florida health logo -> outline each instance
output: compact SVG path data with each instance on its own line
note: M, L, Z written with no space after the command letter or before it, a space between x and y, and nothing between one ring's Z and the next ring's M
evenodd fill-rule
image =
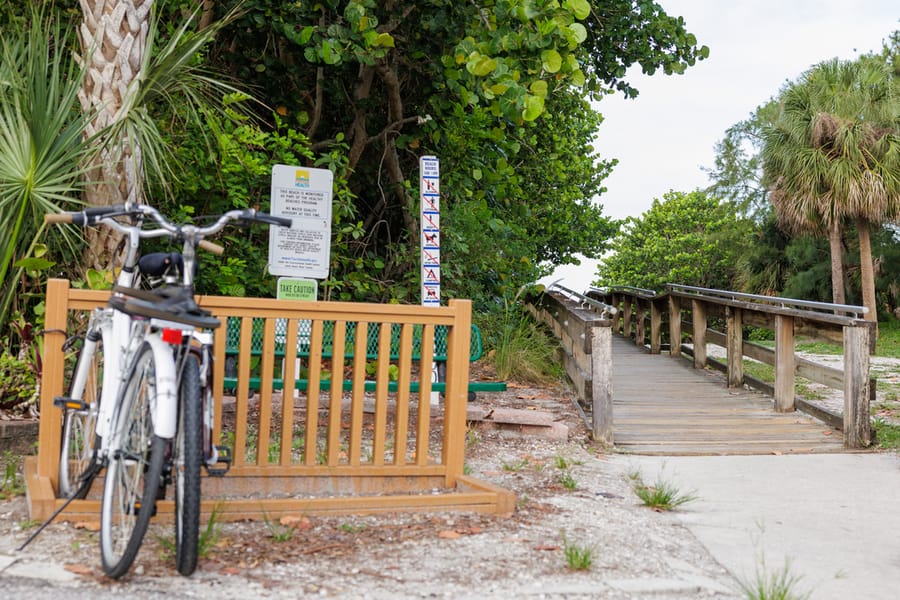
M297 170L295 173L295 187L302 188L310 188L310 175L309 171L303 170Z

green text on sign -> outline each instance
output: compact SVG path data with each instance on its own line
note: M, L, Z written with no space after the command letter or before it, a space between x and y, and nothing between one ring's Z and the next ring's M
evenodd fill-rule
M317 297L317 280L312 279L283 277L278 279L277 296L275 296L279 299L309 301L316 301Z

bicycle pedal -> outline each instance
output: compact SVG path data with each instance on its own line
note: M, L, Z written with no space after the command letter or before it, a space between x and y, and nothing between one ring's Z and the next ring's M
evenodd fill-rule
M213 465L206 465L207 474L212 477L223 477L230 469L232 461L232 455L230 447L224 446L216 446L217 462Z
M62 396L54 397L53 404L57 407L66 410L86 411L90 408L90 404L82 400Z

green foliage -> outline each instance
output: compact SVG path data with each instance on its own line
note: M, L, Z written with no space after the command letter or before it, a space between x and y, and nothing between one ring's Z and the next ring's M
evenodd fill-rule
M20 477L18 468L19 460L10 450L4 452L2 459L3 466L2 470L3 474L0 483L0 499L8 499L25 493L25 489L24 480Z
M222 511L222 507L221 503L217 503L213 508L205 527L200 531L198 542L197 554L199 558L206 558L217 544L221 536L222 528L219 517ZM157 536L157 540L161 545L164 557L173 559L176 555L176 548L174 536Z
M895 450L900 449L900 425L888 422L884 419L878 418L873 421L873 425L875 436L875 440L879 448L886 449L891 449Z
M800 591L798 587L802 578L793 572L790 560L786 559L782 568L774 571L768 570L763 556L752 578L740 578L738 583L741 592L747 600L805 600L811 597L811 592Z
M641 473L634 473L630 475L632 482L632 489L645 506L658 511L667 511L672 510L684 504L699 499L694 493L682 493L677 486L659 476L654 484L645 484Z
M80 113L77 98L82 72L71 53L62 50L73 42L75 33L34 7L26 18L10 20L0 36L0 228L4 233L0 251L0 333L5 333L8 318L13 311L30 311L41 292L39 278L54 265L43 243L44 215L77 201L83 173L82 165L90 151L81 136L87 116ZM64 237L58 237L64 246L73 244Z
M561 372L560 362L557 355L559 343L546 328L531 317L525 308L517 299L505 301L503 307L495 306L492 312L479 316L480 326L485 346L490 349L489 356L496 370L497 376L500 380L513 379L517 381L537 383L546 383L559 377Z
M388 3L365 0L311 4L253 0L244 3L244 15L224 30L209 59L259 91L260 97L280 115L262 128L303 132L320 167L325 156L338 163L351 196L346 218L333 228L331 278L322 285L324 297L345 300L417 301L418 297L418 157L431 154L441 159L442 252L446 257L442 286L448 296L467 296L485 304L581 254L594 256L602 252L613 228L592 202L612 164L599 161L592 143L600 118L585 100L615 89L637 94L624 80L625 68L638 62L647 71L679 72L708 53L685 29L683 19L670 17L654 2L569 0L549 3L465 3L430 0L414 3Z
M596 554L596 547L581 545L576 543L570 542L564 532L562 534L563 550L566 566L572 570L588 570L592 567L594 558Z
M662 291L667 283L677 283L709 288L730 289L735 273L735 263L742 250L748 229L748 223L739 219L730 207L699 191L689 193L669 192L664 196L663 201L655 200L650 209L639 218L631 217L627 219L618 237L613 242L614 254L600 261L597 285L627 285Z

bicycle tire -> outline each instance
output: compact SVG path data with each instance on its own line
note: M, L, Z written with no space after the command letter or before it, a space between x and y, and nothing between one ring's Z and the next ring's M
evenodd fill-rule
M93 352L86 352L83 346L78 358L67 398L85 404L85 408L64 408L58 475L60 497L82 499L86 496L90 486L82 486L82 478L96 473L93 468L97 458L99 439L96 435L96 426L102 390L103 354L103 340L98 331L87 333L97 337ZM75 376L82 368L86 368L87 372L83 389L76 390L74 384ZM82 362L87 360L91 362L85 367Z
M116 579L127 573L136 557L154 512L161 481L166 449L169 441L154 435L151 409L156 401L156 382L155 363L152 348L145 342L132 361L113 421L113 442L117 447L111 448L105 478L101 508L101 527L100 534L102 567L107 576Z
M200 371L196 356L188 355L179 381L179 407L178 428L175 439L172 471L175 494L175 519L176 565L178 572L185 576L191 575L196 568L198 557L200 512L201 503L202 429Z

